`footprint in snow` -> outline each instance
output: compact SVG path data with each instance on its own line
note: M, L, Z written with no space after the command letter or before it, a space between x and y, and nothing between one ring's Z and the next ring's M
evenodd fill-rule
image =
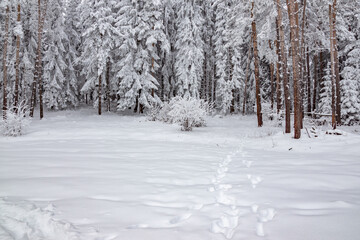
M263 179L259 176L253 176L249 174L248 176L247 174L247 176L251 183L253 188L256 188L257 185L263 181Z

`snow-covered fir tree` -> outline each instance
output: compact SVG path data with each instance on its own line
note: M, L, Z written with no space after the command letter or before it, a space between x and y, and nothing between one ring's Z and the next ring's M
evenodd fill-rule
M65 29L64 9L63 1L59 0L49 0L49 3L47 13L47 19L45 27L44 55L43 59L44 65L44 72L43 76L44 88L44 102L49 109L62 109L67 107L68 100L73 104L75 104L74 99L67 99L67 90L68 92L67 80L65 74L69 66L68 66L65 58L66 54L65 44L69 41Z
M126 2L120 9L124 16L120 16L121 19L118 22L119 27L124 29L120 31L125 34L125 38L120 48L125 55L119 64L119 71L117 75L120 79L119 89L118 93L120 98L118 102L118 109L123 110L130 107L134 107L134 110L142 112L144 108L149 108L153 105L160 104L161 100L157 94L156 90L158 89L159 83L155 76L159 68L159 49L163 52L169 52L169 43L166 37L164 30L162 10L161 6L158 1L136 1Z
M332 83L331 70L330 61L327 65L325 72L325 74L322 80L322 87L320 93L320 99L318 108L318 112L320 113L327 114L331 114L332 112Z
M200 98L199 89L201 84L201 80L203 76L203 72L204 50L203 52L204 43L201 34L201 27L204 21L199 3L194 0L187 0L177 3L177 12L176 27L177 31L175 49L176 53L175 68L177 80L176 81L176 94L185 97L192 96L190 97Z
M82 14L83 22L86 28L83 33L83 50L81 56L82 66L83 64L82 74L86 76L86 81L81 91L86 94L92 94L94 99L94 106L98 107L98 113L101 114L101 101L103 97L103 90L106 85L105 76L108 64L111 56L111 52L114 48L114 39L118 36L118 32L114 25L114 19L112 13L111 4L107 1L100 1L92 0L90 1L83 2L82 9L84 11Z

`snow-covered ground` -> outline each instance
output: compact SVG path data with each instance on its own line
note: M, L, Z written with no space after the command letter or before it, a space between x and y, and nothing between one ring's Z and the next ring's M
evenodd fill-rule
M350 132L359 131L359 128L343 129L349 132L341 136L331 136L319 131L319 137L310 139L304 131L302 140L295 140L289 135L283 135L282 129L269 126L257 129L255 116L245 117L239 116L209 118L208 127L195 129L191 132L181 132L178 126L146 121L145 117L108 114L96 116L94 110L83 109L75 112L71 111L51 113L42 121L34 120L27 135L16 138L0 137L0 239L61 240L75 239L92 240L178 240L258 239L279 240L353 240L360 239L360 136Z

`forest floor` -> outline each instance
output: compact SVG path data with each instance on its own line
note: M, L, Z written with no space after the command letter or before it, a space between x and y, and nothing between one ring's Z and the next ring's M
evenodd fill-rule
M195 129L191 132L181 132L179 126L147 121L145 117L108 114L97 116L92 109L47 113L45 119L33 121L26 135L14 138L0 136L0 239L93 240L218 240L222 239L253 240L261 239L274 240L345 240L360 239L360 142L359 127L343 128L344 136L325 135L326 126L318 129L318 137L309 137L304 130L302 139L294 140L291 135L284 135L281 129L267 122L263 128L257 128L255 116L209 117L207 127Z

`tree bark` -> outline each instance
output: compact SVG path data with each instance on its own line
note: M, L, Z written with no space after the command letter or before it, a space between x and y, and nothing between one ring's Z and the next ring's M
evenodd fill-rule
M16 37L16 67L15 86L15 97L14 104L17 108L18 105L19 97L19 87L20 69L20 37L18 34ZM20 26L21 22L21 6L19 1L17 8L18 13L17 16L17 21Z
M333 37L332 42L333 40L334 54L335 65L336 89L336 116L337 124L341 124L341 103L340 84L339 64L338 50L337 41L336 22L336 18L337 12L336 13L337 7L337 0L333 0L332 13L333 17L332 15L333 24L332 22L333 28Z
M245 115L246 106L247 96L247 89L249 74L250 69L251 55L251 43L252 39L250 39L248 53L247 68L246 66L245 81L244 93L243 106L243 115Z
M102 90L102 74L99 75L98 88L98 115L101 115L102 113L102 107L101 109L102 101L102 92L101 94Z
M302 119L301 112L301 102L299 94L300 85L299 82L299 75L300 71L299 66L299 37L298 39L299 33L298 18L297 3L295 3L295 0L288 0L288 7L290 18L290 22L291 34L290 38L291 40L292 54L293 76L293 80L294 102L294 138L298 140L301 136L301 123Z
M3 109L2 107L3 113L3 118L6 119L7 103L7 52L9 33L9 24L10 12L10 8L8 4L6 7L5 27L5 36L4 40L3 57Z
M317 93L318 77L318 59L316 53L314 56L314 75L313 79L314 77L313 94L313 100L312 111L314 111L315 113L317 101Z
M109 59L107 63L106 78L106 96L107 104L106 108L108 109L106 109L109 113L111 109L110 93L111 89L110 91L110 61Z
M306 59L307 75L307 111L310 112L312 111L311 100L311 85L310 68L310 60L309 51L309 47L307 47Z
M274 89L274 63L271 62L269 67L270 69L270 78L271 84L270 82L271 92L271 108L273 111L274 105L274 94L275 96ZM269 41L269 47L272 51L273 50L272 45L270 39Z
M285 133L289 133L291 132L291 128L290 123L291 125L290 114L290 97L288 79L287 61L287 57L285 49L285 37L284 33L282 15L281 0L276 0L278 15L278 21L280 40L280 49L282 62L283 82L284 93L285 103Z
M280 45L280 41L279 30L278 21L276 17L276 27L277 39L275 42L276 48L276 52L278 59L276 66L276 89L277 107L277 114L279 114L282 106L281 105L281 77L280 72L281 64Z
M41 76L42 68L42 40L43 28L46 16L47 6L48 0L45 0L44 5L43 12L42 14L41 7L41 0L38 0L38 33L37 52L36 56L35 67L34 80L32 84L32 92L30 110L30 116L33 117L35 104L36 100L36 84L38 84L39 97L40 109L40 119L44 118L43 117L43 112L42 91L43 85Z
M333 32L334 26L333 15L332 11L333 11L331 4L329 4L329 14L330 34L330 47L331 67L331 73L332 93L332 101L331 105L332 111L332 125L333 129L336 129L336 81L336 72L335 67L336 69L335 56L335 48L333 39L334 37L334 30Z
M254 59L255 71L256 91L256 97L257 113L258 127L262 127L263 123L262 117L260 87L260 81L259 62L258 50L257 41L257 34L256 23L254 15L254 8L255 4L256 3L252 2L252 7L251 16L253 20L252 21L252 29L253 47Z

